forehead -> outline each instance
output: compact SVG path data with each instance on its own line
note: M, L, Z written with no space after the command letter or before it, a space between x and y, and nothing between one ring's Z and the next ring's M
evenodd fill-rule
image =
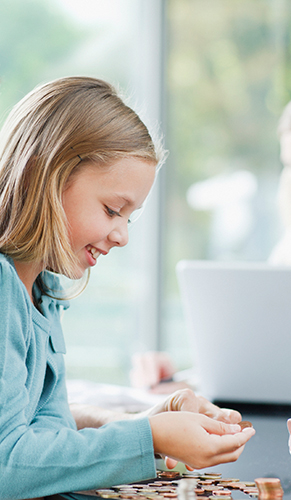
M128 204L132 204L136 205L142 198L141 203L145 199L154 181L156 173L156 164L141 159L133 158L124 158L113 162L109 165L101 165L94 162L87 162L76 171L69 180L68 187L74 183L76 188L93 190L101 195L109 195L113 196L121 202Z

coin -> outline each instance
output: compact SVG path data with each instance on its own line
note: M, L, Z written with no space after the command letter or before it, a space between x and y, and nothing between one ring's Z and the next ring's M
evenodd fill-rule
M171 478L177 477L180 476L180 473L176 471L163 471L158 473L158 477Z
M223 484L233 482L239 482L239 479L235 478L222 478L224 479L220 479L219 482L221 484Z
M218 491L216 490L221 489L216 485L207 485L203 486L203 487L206 493L207 492L213 492L214 490ZM222 492L222 487L221 490Z
M211 500L231 500L232 496L231 498L231 495L225 496L212 495L208 498Z
M221 490L220 489L216 490L213 490L212 495L219 496L229 496L231 495L231 491L226 489L225 490Z
M242 482L238 481L239 482L230 482L228 483L228 487L231 487L233 489L244 489L246 486L246 484Z
M242 430L243 429L249 427L253 427L252 423L249 421L242 421L240 422L239 423L239 424Z

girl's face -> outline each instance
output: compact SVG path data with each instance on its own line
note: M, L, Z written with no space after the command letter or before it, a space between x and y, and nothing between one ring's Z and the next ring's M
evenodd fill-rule
M100 254L106 255L113 246L125 246L128 241L128 221L132 213L141 207L153 184L156 170L156 165L134 158L125 158L115 162L110 168L99 167L93 163L88 163L72 176L63 192L63 206L67 219L71 246L78 260L77 270L75 270L76 278L81 278L87 268L95 265Z

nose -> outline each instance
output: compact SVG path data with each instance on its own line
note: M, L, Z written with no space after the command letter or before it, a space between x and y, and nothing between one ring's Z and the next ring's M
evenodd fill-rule
M128 242L129 237L128 236L128 224L126 219L125 218L121 218L115 221L118 223L116 225L109 234L108 236L108 240L116 246L121 246L119 247L125 246Z

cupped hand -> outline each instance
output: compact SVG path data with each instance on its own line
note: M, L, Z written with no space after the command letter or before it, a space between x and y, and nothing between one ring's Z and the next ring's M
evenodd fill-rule
M236 424L240 422L242 418L240 413L234 410L228 409L222 409L208 401L208 400L201 396L196 396L194 392L190 389L186 388L187 389L182 389L175 392L166 398L163 402L156 405L148 411L148 415L153 415L164 412L173 411L185 411L203 414L213 419L227 423Z
M162 404L158 404L148 411L148 416L170 411L184 411L203 414L215 420L231 424L236 424L241 421L241 414L235 410L227 409L222 409L208 401L208 400L201 396L196 396L194 392L190 389L183 389L175 392L165 399L165 400ZM164 457L165 462L167 469L172 469L177 465L177 461L169 457ZM186 465L188 470L193 470L192 468Z
M201 396L196 397L199 401L199 413L206 415L213 419L227 423L231 423L235 424L239 423L242 419L241 415L238 411L226 408L221 408L213 404L203 397Z
M180 411L182 412L170 412L162 414L158 414L150 417L150 422L152 429L154 446L155 452L167 457L167 465L171 464L171 460L183 462L189 468L194 468L198 469L216 465L237 460L243 450L246 443L255 433L254 428L247 428L242 431L238 424L228 424L221 421L215 420L205 415L189 412Z

